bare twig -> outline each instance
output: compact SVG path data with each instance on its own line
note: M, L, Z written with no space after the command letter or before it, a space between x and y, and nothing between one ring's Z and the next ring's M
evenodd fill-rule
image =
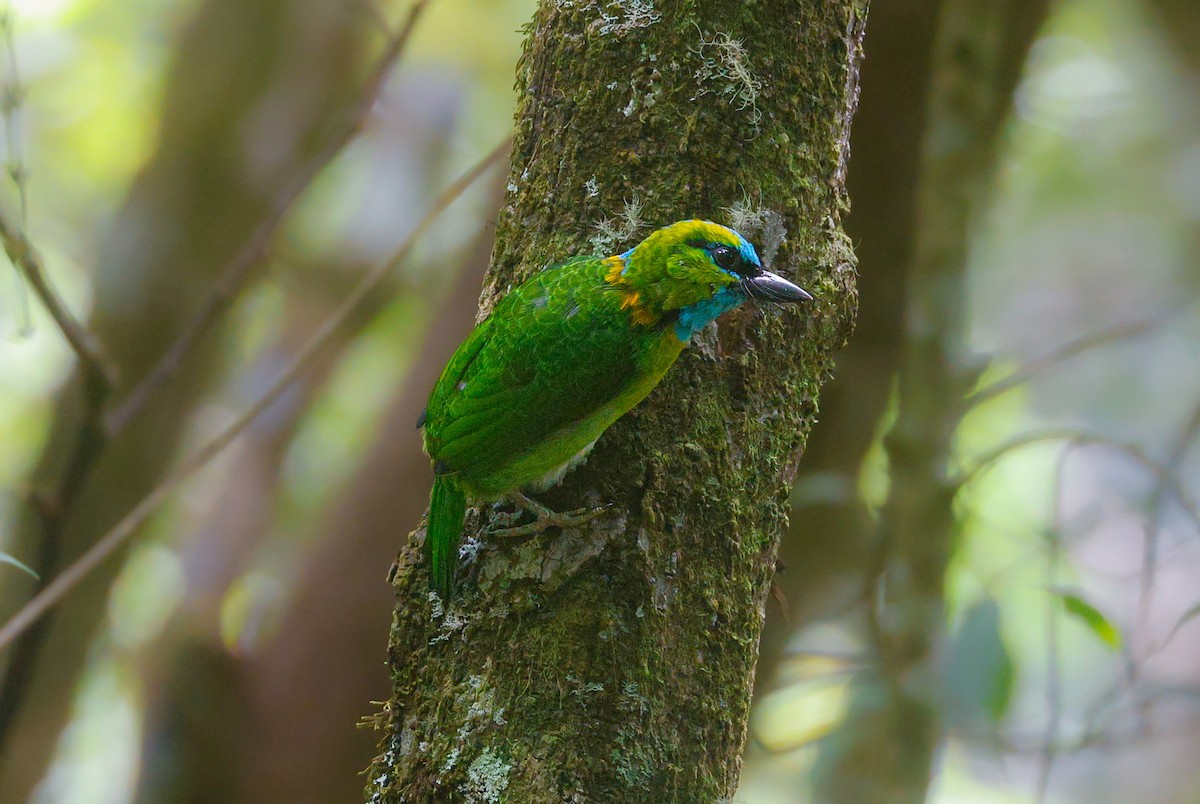
M1036 799L1039 803L1045 800L1049 787L1050 778L1057 753L1058 737L1062 714L1061 667L1059 624L1059 602L1055 596L1046 594L1045 633L1047 657L1047 676L1046 699L1048 714L1038 766ZM1055 588L1058 582L1058 567L1061 559L1062 539L1061 503L1065 468L1071 444L1060 455L1056 466L1054 490L1052 501L1053 519L1046 535L1046 558L1043 583L1047 590Z
M22 159L19 112L24 93L21 80L15 45L15 16L11 2L6 2L0 10L0 31L8 58L8 78L4 83L0 105L4 123L5 141L8 159L7 172L16 190L18 198L20 231L26 231L28 222L28 198L25 168ZM26 336L32 333L32 321L27 288L21 272L17 271L15 275L19 323L17 329L19 335Z
M1198 403L1176 439L1164 465L1166 475L1160 475L1150 496L1148 519L1146 524L1143 548L1143 559L1139 587L1137 622L1139 631L1149 625L1157 568L1157 555L1166 500L1172 485L1180 485L1179 473L1186 456L1200 433L1200 403Z
M30 284L79 360L80 371L88 382L96 384L95 391L105 394L112 384L115 374L96 337L82 325L60 298L47 277L41 257L20 228L0 211L0 240L9 259Z
M13 10L8 2L0 10L0 32L8 58L8 77L3 87L2 111L8 155L7 172L18 194L17 221L0 211L0 243L16 270L21 309L21 330L30 331L27 289L32 288L76 356L81 404L79 423L63 469L51 490L31 491L28 496L38 516L36 527L39 531L34 559L38 570L34 593L40 592L60 563L63 547L63 527L67 513L104 448L101 415L113 388L116 373L95 335L82 325L58 295L46 274L42 258L27 236L28 212L26 175L21 155L20 122L17 114L23 97L15 49ZM47 622L29 630L15 646L0 684L0 752L4 747L25 692L34 675L34 661L44 641Z
M366 273L347 297L315 332L262 397L224 430L186 460L86 552L53 580L0 629L0 648L7 646L42 617L135 533L137 529L169 496L185 480L213 459L286 390L298 375L306 369L335 333L355 312L358 306L387 276L394 268L405 260L416 242L438 216L484 172L507 154L510 144L505 141L443 191L405 241L389 259L376 265Z
M35 587L35 596L45 589L49 578L57 568L62 557L63 527L67 514L103 450L106 441L101 422L103 407L112 389L115 374L93 334L81 325L58 296L47 278L40 256L23 233L0 211L0 239L9 258L27 280L48 311L77 357L82 411L63 471L54 484L53 490L33 493L29 497L42 503L35 506L40 516L35 563L40 576ZM0 684L0 749L6 742L26 688L33 678L34 662L46 635L44 622L29 631L16 645Z
M0 10L0 33L3 37L3 45L7 55L8 78L3 89L2 109L4 122L8 162L6 169L18 195L21 231L25 230L28 223L28 191L22 145L19 113L24 92L15 45L15 16L11 2L6 2Z
M420 16L430 0L416 0L405 22L391 39L365 83L358 99L316 153L291 177L249 239L228 263L208 298L160 359L141 380L106 416L106 430L110 437L117 436L143 410L149 400L180 368L185 357L200 338L232 305L250 273L264 260L269 245L287 213L316 177L343 149L362 128L392 69L408 42Z
M1010 452L1033 444L1056 441L1064 441L1080 446L1099 446L1116 451L1138 464L1166 485L1195 526L1200 530L1200 510L1187 494L1176 474L1166 465L1147 455L1138 445L1124 442L1103 434L1064 427L1031 431L1017 436L986 453L969 467L963 470L951 481L954 488L960 489Z
M1064 344L1053 350L1024 364L1008 375L968 395L965 401L968 406L974 406L990 400L1026 383L1035 377L1079 355L1096 348L1143 335L1152 328L1151 322L1133 322L1119 325L1090 334Z

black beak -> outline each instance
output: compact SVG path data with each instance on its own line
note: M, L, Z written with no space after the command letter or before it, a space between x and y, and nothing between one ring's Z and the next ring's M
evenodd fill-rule
M812 296L801 288L780 276L768 271L763 271L757 275L743 279L741 283L743 290L752 298L761 302L769 302L778 304L795 303L812 300Z

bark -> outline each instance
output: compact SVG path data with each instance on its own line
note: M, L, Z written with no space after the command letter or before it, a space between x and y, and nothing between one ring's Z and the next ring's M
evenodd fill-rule
M553 260L587 251L598 219L635 200L641 226L605 250L622 250L654 228L691 215L729 220L722 209L748 196L755 206L780 214L789 234L774 265L815 293L816 302L797 313L747 308L697 339L649 400L604 434L588 464L543 499L560 510L608 501L614 512L581 529L499 544L483 536L496 510L490 505L469 514L468 535L484 542L474 562L478 590L447 611L428 593L418 531L395 565L396 605L389 655L395 693L380 720L387 733L368 780L371 800L717 800L736 790L763 611L801 447L816 414L817 391L830 373L830 354L847 338L856 302L853 256L839 223L847 204L843 184L865 8L858 0L777 1L750 6L739 2L610 3L602 5L544 2L535 16L517 74L520 98L510 191L498 223L497 246L482 298L484 314L505 290Z
M952 440L963 411L963 398L976 379L977 367L966 352L966 262L970 224L985 204L995 165L998 141L1026 55L1046 11L1046 0L990 0L985 4L952 0L943 6L935 48L934 77L918 195L919 231L906 304L898 388L898 418L885 440L892 475L889 493L879 524L878 598L871 607L872 637L877 662L874 673L860 681L847 720L823 748L818 781L822 801L924 802L943 734L938 652L946 629L942 580L956 541L951 477Z
M333 105L346 95L358 73L372 29L368 20L333 0L272 0L258 3L207 0L183 36L167 85L157 152L137 178L97 259L95 307L90 325L119 367L124 391L142 376L193 315L221 270L266 214L295 166L308 157ZM14 554L50 557L36 566L46 577L82 552L156 484L186 426L188 414L215 374L217 340L207 337L192 354L186 367L118 441L84 456L86 467L61 528L30 512L11 534ZM104 613L106 594L121 564L111 559L20 642L7 663L0 728L7 741L0 755L0 798L22 802L42 775L64 725L93 634ZM33 484L38 490L63 487L64 458L88 449L78 386L64 390ZM25 600L29 590L13 583L5 588L0 606L6 616Z

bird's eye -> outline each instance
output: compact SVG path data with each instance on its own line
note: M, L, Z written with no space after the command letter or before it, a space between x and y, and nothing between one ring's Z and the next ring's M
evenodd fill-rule
M737 273L741 262L739 253L728 247L723 245L717 245L711 251L712 257L715 263L724 270Z

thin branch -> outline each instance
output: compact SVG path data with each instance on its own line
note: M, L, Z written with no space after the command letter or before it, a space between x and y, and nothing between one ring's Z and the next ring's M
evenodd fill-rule
M35 596L45 589L49 578L56 571L62 557L64 522L75 500L103 451L106 442L102 425L102 411L112 389L114 373L93 334L78 322L59 298L47 278L39 256L24 234L0 212L0 240L13 263L26 278L49 312L78 358L79 386L82 408L78 424L61 473L52 491L31 493L30 499L40 501L34 506L40 518L35 561L40 577L34 588ZM0 684L0 751L5 747L26 689L33 679L36 658L45 639L47 621L28 631L15 647Z
M1180 485L1179 473L1188 453L1200 433L1200 403L1198 403L1176 439L1164 465L1167 474L1159 477L1150 497L1148 520L1146 524L1143 548L1143 562L1139 585L1138 612L1136 621L1140 630L1149 624L1157 569L1157 556L1167 495L1172 485Z
M233 304L250 274L264 259L271 241L289 210L326 166L334 159L363 127L392 69L408 42L422 12L431 0L416 0L405 22L391 39L365 83L358 99L330 135L328 140L291 178L278 194L272 206L243 246L228 263L208 298L159 360L142 379L107 415L105 425L110 438L121 433L143 409L155 393L174 376L195 344Z
M1133 322L1119 325L1090 334L1064 344L1046 354L1031 360L1018 368L1010 374L968 395L965 402L968 407L979 405L1030 381L1035 377L1079 355L1096 348L1143 335L1153 328L1152 322Z
M1056 441L1063 441L1082 446L1101 446L1118 452L1141 466L1167 486L1196 527L1200 531L1200 510L1188 496L1179 479L1169 467L1146 454L1139 446L1121 441L1104 434L1063 427L1032 431L1017 436L986 453L971 466L960 472L951 482L954 489L960 489L1010 452L1033 444Z
M1059 601L1052 595L1046 594L1045 634L1047 657L1047 676L1046 701L1048 716L1043 739L1043 747L1039 757L1036 793L1036 802L1043 802L1048 794L1050 779L1057 753L1058 736L1062 715L1062 691L1059 619ZM1046 536L1046 560L1043 579L1045 590L1056 588L1058 581L1058 567L1061 560L1062 534L1061 504L1066 463L1070 452L1071 443L1059 456L1056 467L1054 490L1052 498L1052 521Z
M34 587L34 596L44 589L50 575L56 571L62 557L63 541L62 532L67 513L103 450L102 412L115 384L116 371L106 357L97 337L80 323L59 296L48 278L41 256L26 236L28 215L27 192L16 113L22 96L13 35L14 18L10 4L0 9L0 31L8 56L9 79L5 85L2 103L8 159L7 172L17 191L19 204L16 223L0 210L0 241L17 274L21 297L23 329L28 329L27 288L32 288L77 358L81 410L75 437L53 491L31 493L29 497L39 518L35 562L40 572ZM35 660L46 637L47 620L30 629L15 646L0 683L0 751L5 747L26 691L35 674Z
M115 371L105 356L97 338L82 325L60 298L47 277L42 258L21 229L10 220L4 213L0 211L0 241L10 261L26 279L53 319L70 347L78 358L80 371L89 383L95 383L97 392L105 392L112 387Z
M0 32L7 57L8 78L3 87L3 96L0 103L4 123L6 148L8 161L6 169L17 193L18 200L20 231L28 231L28 191L21 138L19 113L24 94L15 44L15 13L10 2L6 2L0 10ZM32 333L32 322L28 298L28 290L19 270L16 275L19 312L18 332L23 336Z
M237 438L240 433L285 392L298 375L309 367L315 357L355 312L364 299L382 282L393 269L404 261L421 235L430 227L434 220L482 174L507 154L510 143L505 141L443 191L405 241L389 259L374 266L363 277L347 297L315 332L262 397L224 430L186 460L86 552L53 580L0 629L0 649L10 644L50 610L107 558L121 547L182 482L207 464Z
M2 105L8 161L7 171L18 195L21 227L24 231L28 223L28 189L26 180L20 124L18 113L24 93L19 64L16 53L15 38L15 13L10 2L6 2L0 10L0 31L3 37L3 46L6 52L9 78L5 83Z

